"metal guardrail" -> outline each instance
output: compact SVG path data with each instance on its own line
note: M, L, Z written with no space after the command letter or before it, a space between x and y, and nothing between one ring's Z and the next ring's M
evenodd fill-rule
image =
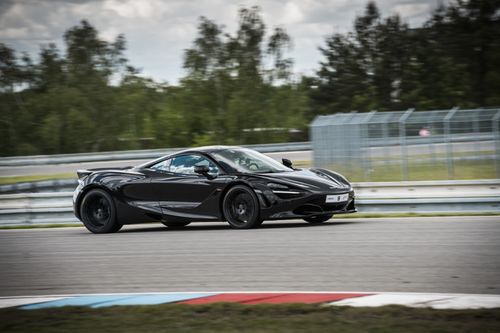
M167 148L165 149L133 150L125 151L117 151L86 153L43 155L0 157L0 167L58 164L92 162L103 161L153 159L188 148ZM312 144L309 140L304 142L296 142L265 144L243 145L245 147L251 148L263 153L299 151L307 151L312 150ZM492 134L465 135L451 135L450 142L475 141L489 141L494 140ZM411 137L407 138L407 145L415 145L442 144L444 139L442 135L436 135L431 138L427 138L423 140L419 137ZM396 137L391 138L373 138L366 144L370 147L379 147L396 146L400 144L400 139Z
M475 133L473 134L454 134L449 136L449 139L444 135L435 134L429 137L411 136L406 137L405 141L407 145L419 145L440 144L466 142L473 142L484 141L486 142L495 140L493 133ZM401 144L401 139L398 137L387 137L385 138L371 138L365 143L369 147L374 147L397 146Z
M0 185L0 194L26 192L30 193L45 192L62 192L73 191L76 187L78 183L76 176L76 169L75 172L75 179L60 179L17 183Z
M76 163L102 161L125 160L152 159L189 148L173 148L159 149L141 150L119 151L88 153L50 155L17 156L0 158L0 166L15 166L38 165ZM292 142L290 143L258 144L259 145L244 145L244 147L251 148L264 153L275 152L302 151L306 151L311 149L311 142Z
M427 213L455 213L459 212L468 213L489 212L500 213L500 180L473 180L469 181L431 181L409 182L354 183L357 199L357 207L360 212L369 213L399 213L404 212ZM72 192L54 192L50 193L28 193L6 194L0 195L0 225L20 225L64 223L78 223L72 212Z

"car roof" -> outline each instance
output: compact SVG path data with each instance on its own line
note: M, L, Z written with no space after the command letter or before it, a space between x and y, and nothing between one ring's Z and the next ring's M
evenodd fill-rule
M180 155L180 154L193 152L209 154L212 152L219 151L227 149L241 149L244 147L234 146L217 145L214 145L210 146L206 146L191 148L165 155L137 166L135 167L140 168L147 166L152 165L164 159L172 157L176 155Z
M222 150L231 149L240 149L244 147L236 146L214 145L211 145L213 146L205 146L187 149L176 153L176 154L188 152L197 152L208 153Z

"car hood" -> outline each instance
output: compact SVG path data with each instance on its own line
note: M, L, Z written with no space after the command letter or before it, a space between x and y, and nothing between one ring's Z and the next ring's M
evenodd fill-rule
M260 178L264 178L272 182L274 181L278 183L313 191L351 190L350 184L341 176L330 171L321 169L301 169L299 170L295 170L291 172L284 172L264 174L259 175Z

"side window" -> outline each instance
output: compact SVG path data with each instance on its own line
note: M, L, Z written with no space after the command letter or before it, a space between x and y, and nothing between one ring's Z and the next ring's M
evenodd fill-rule
M170 159L167 159L151 166L150 168L155 170L158 171L163 171L168 172L170 171L170 167L172 160L172 158L168 158Z
M216 165L212 162L206 158L200 155L192 154L194 155L183 155L172 158L172 161L170 165L169 171L174 173L187 174L195 174L194 169L196 165L205 165L209 167L209 174L214 175L218 175L219 171Z

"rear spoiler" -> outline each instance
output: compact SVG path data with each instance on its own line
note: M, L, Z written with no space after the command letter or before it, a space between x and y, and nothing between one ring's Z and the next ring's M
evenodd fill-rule
M118 172L122 172L132 168L131 166L125 166L127 167L112 168L106 167L108 168L99 168L85 169L81 169L77 170L77 174L79 179L81 179L95 172L102 171Z
M88 170L84 169L79 169L81 170L77 170L77 174L79 179L81 179L91 174L93 171Z

